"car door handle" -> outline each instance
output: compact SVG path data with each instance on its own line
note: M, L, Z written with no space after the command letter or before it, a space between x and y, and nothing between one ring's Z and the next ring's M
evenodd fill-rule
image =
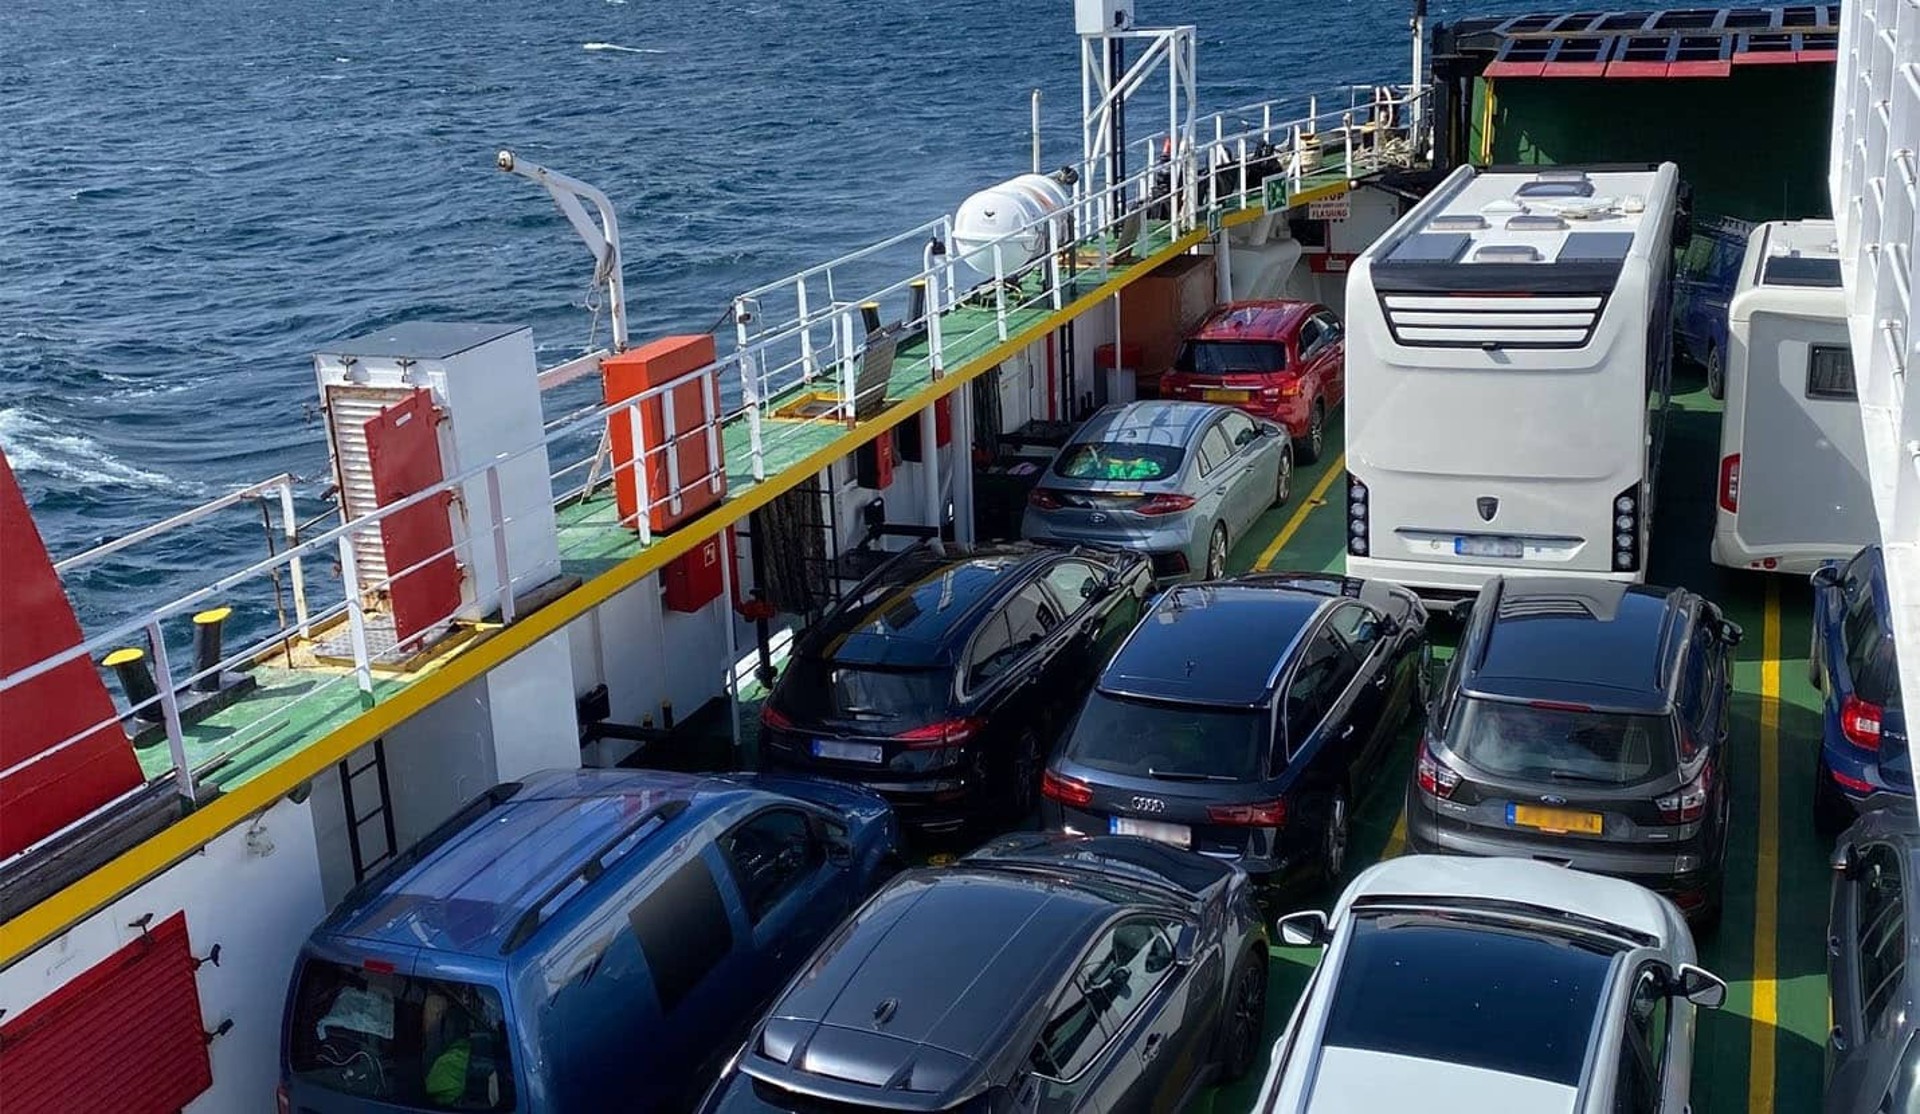
M1351 736L1354 731L1354 725L1350 722L1341 727L1338 737L1341 739L1345 739Z
M1143 1043L1140 1053L1141 1061L1146 1062L1150 1061L1158 1055L1164 1043L1165 1034L1157 1032L1148 1035Z

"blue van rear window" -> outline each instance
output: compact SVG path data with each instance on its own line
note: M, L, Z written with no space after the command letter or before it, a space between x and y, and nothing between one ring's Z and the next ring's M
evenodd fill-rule
M304 1085L411 1109L434 1110L505 1111L515 1107L514 1077L501 998L492 988L453 981L410 977L310 958L303 965L295 993L288 1057L294 1079Z

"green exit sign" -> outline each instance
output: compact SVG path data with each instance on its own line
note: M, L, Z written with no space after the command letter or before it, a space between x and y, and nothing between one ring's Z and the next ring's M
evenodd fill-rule
M1285 210L1289 207L1289 181L1287 175L1283 173L1266 178L1263 183L1263 206L1269 212Z

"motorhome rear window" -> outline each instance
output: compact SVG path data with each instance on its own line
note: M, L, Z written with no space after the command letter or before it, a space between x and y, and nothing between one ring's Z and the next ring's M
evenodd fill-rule
M1150 482L1167 478L1178 473L1185 455L1179 446L1130 442L1083 442L1069 446L1061 452L1053 467L1055 474L1068 479L1130 481Z
M502 1001L492 988L465 983L399 975L310 958L303 965L295 991L289 1051L290 1070L301 1084L397 1107L436 1110L503 1111L515 1108L515 1089Z
M1260 374L1284 370L1287 365L1285 345L1268 341L1232 341L1202 340L1186 342L1176 357L1175 367L1177 371L1201 375Z
M1824 288L1837 288L1842 285L1839 261L1835 257L1774 256L1765 261L1762 272L1762 284L1767 285Z
M1857 392L1850 350L1845 347L1814 345L1809 349L1806 395L1809 399L1832 400L1856 400Z

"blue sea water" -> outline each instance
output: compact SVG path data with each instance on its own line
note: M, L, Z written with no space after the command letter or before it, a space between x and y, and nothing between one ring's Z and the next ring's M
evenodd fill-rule
M327 462L308 354L334 340L407 319L529 323L547 363L582 350L589 316L580 308L590 261L542 191L492 168L500 147L597 183L616 201L623 224L634 334L711 329L733 294L953 209L965 195L1027 168L1029 90L1044 90L1046 161L1067 162L1078 149L1077 47L1068 0L943 0L890 6L818 0L332 0L5 0L0 22L0 441L58 558L284 469L304 477L302 513L321 514ZM1201 105L1214 109L1348 82L1406 79L1408 2L1336 0L1314 5L1140 0L1141 22L1197 24ZM68 585L90 627L264 556L259 521L237 513L78 574ZM1509 1L1434 7L1434 18L1540 8Z

